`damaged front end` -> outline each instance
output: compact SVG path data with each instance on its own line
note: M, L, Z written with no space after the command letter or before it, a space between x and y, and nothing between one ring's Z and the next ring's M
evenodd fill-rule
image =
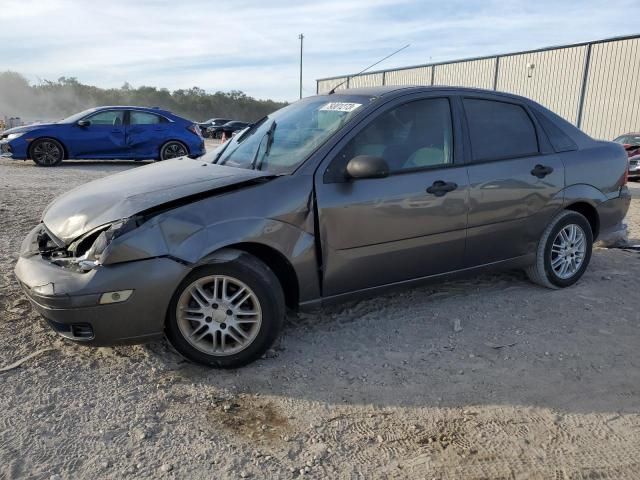
M139 221L138 217L133 217L116 221L96 228L73 241L67 245L59 239L42 223L36 227L24 241L22 249L22 256L38 255L55 265L78 272L87 272L96 268L102 264L104 251L113 240L139 226Z
M20 256L15 268L15 274L23 291L36 311L42 315L56 332L68 339L97 346L127 343L139 343L162 336L164 316L176 284L187 274L187 267L167 258L149 258L113 265L109 264L110 248L123 239L123 235L138 227L139 218L133 217L109 223L96 228L65 244L62 240L52 233L45 223L41 223L28 234L22 245Z

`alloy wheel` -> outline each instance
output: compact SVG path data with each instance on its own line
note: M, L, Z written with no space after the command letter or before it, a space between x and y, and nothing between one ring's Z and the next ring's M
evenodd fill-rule
M37 163L43 165L52 165L60 161L62 157L62 152L59 146L53 142L44 140L37 143L34 147L32 153L33 160Z
M569 224L562 228L556 236L553 242L551 250L551 266L555 274L560 278L564 280L570 278L580 270L586 254L586 239L585 234L582 228L575 224Z
M181 157L187 155L186 148L181 144L177 142L171 142L163 147L162 152L162 160Z
M214 275L199 278L186 287L178 299L176 315L179 330L188 343L200 351L212 356L226 356L233 355L247 348L255 339L259 332L262 321L262 310L257 296L249 286L232 276Z

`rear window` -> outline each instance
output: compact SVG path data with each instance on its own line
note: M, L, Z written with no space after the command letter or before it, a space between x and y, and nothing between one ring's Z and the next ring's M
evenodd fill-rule
M536 132L533 122L524 108L519 105L506 102L468 98L463 100L467 120L472 153L472 160L475 162L520 157L537 154L539 150Z

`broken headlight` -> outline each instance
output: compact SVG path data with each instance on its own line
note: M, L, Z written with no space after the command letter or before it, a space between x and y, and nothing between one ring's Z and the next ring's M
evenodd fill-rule
M126 219L102 226L95 230L84 235L69 245L68 251L72 256L72 258L60 259L55 263L65 263L67 267L71 263L77 266L83 271L89 271L95 268L101 264L101 258L103 253L107 247L114 239L136 227L136 221L132 219Z

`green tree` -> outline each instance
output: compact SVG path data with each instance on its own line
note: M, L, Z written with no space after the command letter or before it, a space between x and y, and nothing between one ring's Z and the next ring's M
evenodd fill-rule
M196 86L188 89L180 89L172 92L167 89L150 86L141 86L134 89L127 81L119 88L106 89L83 84L75 77L60 77L56 81L44 80L32 85L24 76L14 71L0 72L0 116L19 116L28 121L45 120L56 120L88 108L107 105L133 105L150 107L154 106L169 110L184 117L198 121L202 121L212 117L230 118L252 122L286 105L287 103L255 99L238 90L210 93Z

